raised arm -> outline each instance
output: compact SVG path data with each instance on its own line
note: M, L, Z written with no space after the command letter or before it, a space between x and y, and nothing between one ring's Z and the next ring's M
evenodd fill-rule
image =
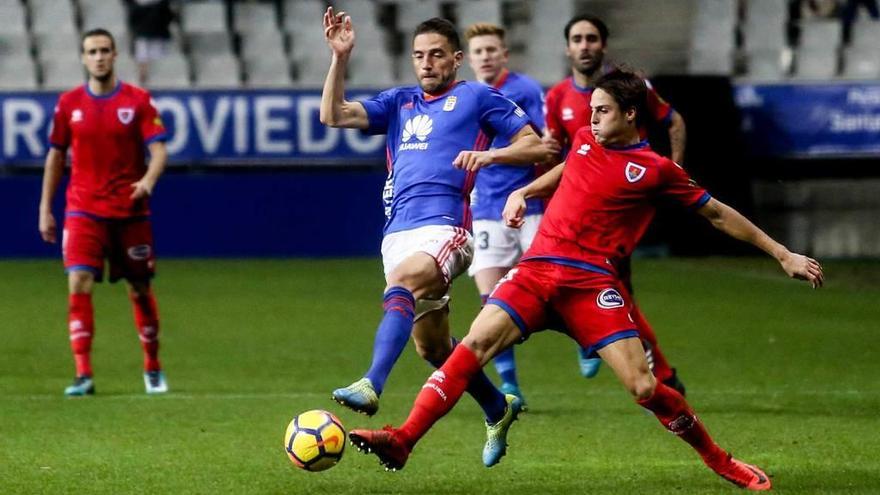
M51 147L48 153L45 162L41 198L39 206L39 213L38 228L43 241L54 244L57 240L57 230L56 221L52 212L52 201L61 179L63 172L65 160L65 152L55 147Z
M526 200L532 198L543 198L550 197L555 191L561 179L565 164L564 162L559 164L530 183L523 187L512 192L508 197L502 215L506 225L514 228L518 228L522 226L526 209Z
M824 274L821 266L816 260L800 254L790 252L787 248L773 239L733 208L713 198L699 209L698 213L708 219L714 227L739 240L752 244L775 258L790 277L808 281L814 289L820 287L824 284Z
M358 102L349 102L344 99L344 81L347 64L354 46L355 36L350 17L343 12L336 14L332 7L328 7L323 18L323 22L325 39L332 52L331 63L323 88L320 111L320 121L324 124L333 127L355 128L366 129L369 125L368 117L364 106Z
M686 128L684 119L677 111L672 110L671 120L668 130L671 152L671 159L680 165L684 163L686 143Z
M482 151L467 150L460 152L452 164L456 167L471 171L475 171L485 166L495 163L501 164L522 165L532 166L536 163L543 163L552 157L552 153L548 147L542 143L541 139L530 126L526 125L516 133L507 147Z

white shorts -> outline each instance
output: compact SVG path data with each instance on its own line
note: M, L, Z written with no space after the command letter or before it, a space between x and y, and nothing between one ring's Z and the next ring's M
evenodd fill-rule
M386 235L383 240L381 248L384 271L386 278L399 264L412 255L421 252L428 254L435 259L447 285L455 278L466 270L473 257L473 238L467 230L459 227L430 225L409 230L401 231ZM444 309L448 304L449 296L445 295L435 300L420 299L416 302L415 321L429 312Z
M164 57L168 51L170 40L158 38L135 38L135 60L139 63L146 63Z
M469 276L474 276L477 272L489 268L510 268L514 266L523 254L529 248L536 233L543 215L539 214L525 216L523 226L518 229L507 227L502 220L475 220L473 224L475 244L474 259L468 270Z

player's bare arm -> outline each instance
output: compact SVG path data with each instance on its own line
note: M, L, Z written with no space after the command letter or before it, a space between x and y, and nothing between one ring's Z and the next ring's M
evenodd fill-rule
M461 152L453 162L453 166L470 171L476 171L485 166L495 163L531 166L535 163L543 163L552 157L548 148L542 144L541 140L530 126L525 126L513 137L510 145L503 148L481 151L466 150Z
M146 198L152 195L154 187L167 165L167 150L164 142L158 141L149 144L150 160L145 175L138 181L130 185L133 190L130 199L137 200Z
M543 198L550 197L556 189L561 179L565 164L564 161L527 185L514 191L509 195L502 213L506 225L513 228L519 228L523 225L526 209L527 209L526 200L532 198Z
M319 117L321 122L332 127L355 128L366 129L369 125L366 111L361 103L346 101L344 97L344 82L347 64L353 50L355 39L355 34L350 17L343 12L336 13L332 7L328 7L323 18L325 40L330 48L332 54L330 67L324 84Z
M54 243L57 241L57 224L51 209L52 201L61 179L63 172L65 160L65 152L53 147L48 152L45 162L41 199L39 207L39 220L38 227L42 238L45 242Z
M684 118L673 109L671 117L670 125L668 129L671 151L671 156L672 160L679 164L683 164L685 156L686 140L686 128Z
M815 259L799 254L791 252L784 246L773 239L750 221L733 208L713 198L697 211L706 218L718 229L735 238L752 244L775 258L780 264L785 272L792 278L808 281L813 288L820 288L824 283L824 275L821 265Z

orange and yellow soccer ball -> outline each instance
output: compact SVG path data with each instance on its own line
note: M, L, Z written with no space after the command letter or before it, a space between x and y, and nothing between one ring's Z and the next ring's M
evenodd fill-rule
M284 440L286 453L290 459L297 467L309 471L321 471L331 468L341 460L345 448L346 432L338 418L331 413L323 410L311 410L294 417L287 427Z

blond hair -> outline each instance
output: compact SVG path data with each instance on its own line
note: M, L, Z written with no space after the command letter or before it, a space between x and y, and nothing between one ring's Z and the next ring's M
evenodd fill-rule
M504 44L506 31L503 27L490 23L475 23L467 28L464 34L465 40L469 42L473 38L479 36L493 35L498 37Z

